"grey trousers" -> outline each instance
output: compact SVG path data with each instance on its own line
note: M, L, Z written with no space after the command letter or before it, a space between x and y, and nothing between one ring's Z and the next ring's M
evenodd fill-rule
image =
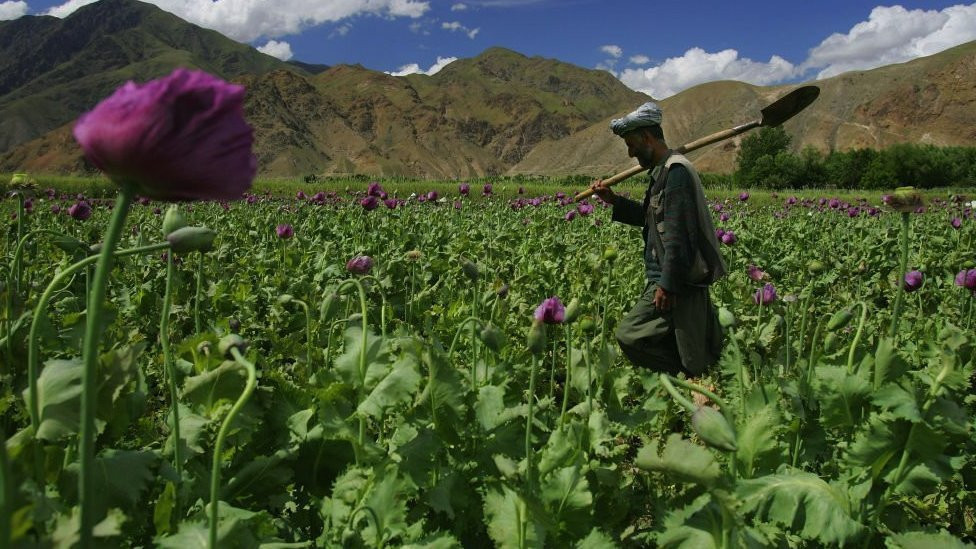
M687 287L677 298L677 304L666 312L656 310L653 300L657 284L648 282L642 294L633 308L621 321L615 335L624 354L637 366L673 375L680 373L695 377L717 362L721 354L724 337L723 331L718 321L717 312L710 299L708 287Z
M655 371L675 375L679 373L689 374L683 367L676 339L671 310L667 312L657 310L653 303L654 295L657 285L649 282L634 307L622 318L615 332L616 338L623 353L634 365Z

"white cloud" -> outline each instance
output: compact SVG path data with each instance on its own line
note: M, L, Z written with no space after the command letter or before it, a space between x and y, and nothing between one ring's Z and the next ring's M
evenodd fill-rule
M258 51L277 58L283 61L287 61L293 57L293 55L290 44L288 42L271 40L264 45L257 48Z
M455 3L450 8L452 12L457 11L463 11L467 9L468 7L466 4L462 3Z
M474 39L476 35L480 32L480 28L470 29L457 21L451 22L442 22L441 27L443 29L449 30L453 32L460 31L465 33L470 39Z
M669 58L659 65L645 69L624 69L618 77L623 83L631 88L648 94L658 99L663 99L700 83L719 80L737 80L759 85L767 85L780 82L795 75L796 69L793 64L778 56L772 56L768 62L764 63L740 57L736 50L728 49L711 54L698 47L687 50L681 57Z
M343 24L337 27L329 34L329 38L333 38L337 36L341 37L346 36L350 31L353 25L346 23L348 24Z
M392 18L401 17L418 18L430 9L430 2L418 0L348 0L324 2L320 0L279 0L275 2L251 0L222 0L210 1L188 0L145 0L186 20L206 28L214 29L238 41L249 42L263 36L273 38L298 33L306 28L329 22L335 22L358 15L373 15ZM51 8L46 14L63 17L96 0L69 0L62 4Z
M976 39L976 4L950 6L940 11L916 9L908 10L899 5L874 7L868 19L853 26L847 34L835 33L811 50L808 59L801 65L802 69L820 69L817 78L825 78L852 70L865 70L937 53L951 47Z
M28 13L28 4L24 1L5 1L0 3L0 20L9 20L16 19Z
M426 71L421 69L418 63L413 63L406 65L400 67L398 71L390 72L386 73L395 76L405 76L411 74L422 74L431 75L435 74L445 67L445 66L458 59L457 57L441 57L439 56L434 64Z
M621 47L616 45L605 45L600 48L600 51L609 55L614 58L620 58L623 52Z
M637 54L639 55L634 55L629 58L630 63L636 65L644 65L650 62L650 58L648 56L641 54Z

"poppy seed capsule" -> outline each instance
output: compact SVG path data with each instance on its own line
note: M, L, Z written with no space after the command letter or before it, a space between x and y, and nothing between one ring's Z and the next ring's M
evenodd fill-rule
M580 328L583 333L587 334L595 332L596 324L592 317L584 317L580 322Z
M480 339L488 348L497 353L501 350L504 340L504 335L498 327L491 323L487 323L484 327L480 334Z
M564 322L569 323L573 322L579 316L580 312L580 307L578 298L573 298L567 305L565 309L565 313Z
M540 321L535 321L530 328L527 339L527 347L530 352L536 355L540 355L546 351L546 332L544 323Z
M243 353L246 348L246 342L242 337L236 334L228 334L220 339L218 345L218 350L222 356L232 359L231 349L236 348Z
M216 232L211 229L204 227L193 227L192 226L178 229L168 234L166 238L170 245L173 252L180 253L186 253L195 251L206 252L212 250Z
M692 428L705 443L715 448L727 451L737 451L736 435L732 427L721 412L709 406L704 406L697 409L692 416Z
M838 346L840 339L836 332L831 332L826 336L824 343L824 349L826 352L830 352L836 349Z
M608 247L603 254L603 260L610 263L614 262L617 259L618 255L617 249L613 247Z
M895 210L904 213L911 213L923 205L923 200L921 194L911 186L897 188L891 196L888 204Z
M850 322L853 317L853 311L849 309L844 309L837 312L832 316L827 325L827 329L831 331L842 329Z
M282 294L277 299L278 303L283 305L289 303L293 300L293 296L290 294Z
M467 259L463 259L461 265L463 273L469 278L473 281L475 281L479 278L480 274L480 270L477 264Z
M727 328L736 325L736 320L734 315L731 311L724 307L720 307L718 313L718 317L720 324L723 328Z
M163 236L165 237L177 230L187 226L186 220L184 216L180 211L178 205L171 205L167 210L164 216L162 227Z

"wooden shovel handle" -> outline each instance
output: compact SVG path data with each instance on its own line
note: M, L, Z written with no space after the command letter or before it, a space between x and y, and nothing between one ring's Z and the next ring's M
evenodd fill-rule
M759 126L763 123L760 119L715 133L683 145L675 150L676 153L682 154L734 136ZM637 165L615 175L609 178L603 180L604 186L611 186L631 177L645 170L642 166ZM592 189L588 188L574 196L574 199L577 203L595 193Z

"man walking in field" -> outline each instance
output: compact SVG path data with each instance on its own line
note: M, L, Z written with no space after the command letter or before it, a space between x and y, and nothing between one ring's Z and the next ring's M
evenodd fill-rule
M688 159L668 149L661 127L662 112L654 102L648 102L624 117L611 122L611 131L624 139L630 157L635 157L642 167L651 169L649 182L642 204L617 195L599 180L590 186L596 194L613 206L612 220L643 228L646 283L643 293L634 307L621 321L616 331L616 337L624 354L637 366L674 375L681 373L694 377L716 362L721 352L722 334L715 309L709 297L709 286L726 273L699 176Z

